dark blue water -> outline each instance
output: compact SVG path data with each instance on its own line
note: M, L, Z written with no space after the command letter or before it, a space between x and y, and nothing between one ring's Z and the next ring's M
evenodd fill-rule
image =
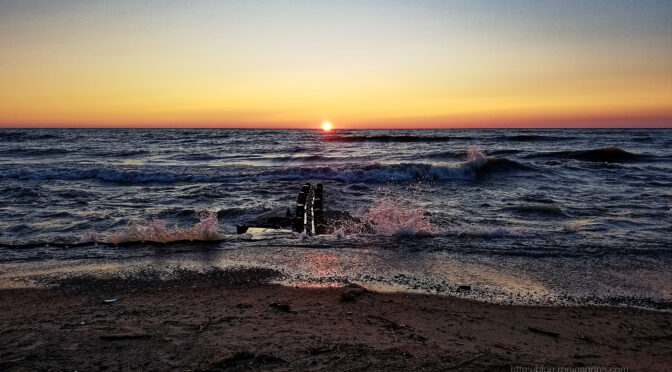
M553 297L561 295L607 298L635 297L661 301L672 297L672 130L363 130L359 131L179 129L0 129L0 259L10 276L25 265L56 265L60 262L122 262L162 257L170 262L245 263L280 267L294 277L311 281L348 279L438 291L466 282L485 289L517 294L524 285ZM377 233L299 238L287 234L263 238L235 236L235 225L292 205L303 182L323 182L326 209L346 210L373 220ZM199 211L215 212L222 241L212 245L167 244L160 249L146 246L125 247L91 246L65 248L59 244L92 240L104 241L132 226L147 228L153 218L185 229L198 224ZM320 258L311 265L311 255Z

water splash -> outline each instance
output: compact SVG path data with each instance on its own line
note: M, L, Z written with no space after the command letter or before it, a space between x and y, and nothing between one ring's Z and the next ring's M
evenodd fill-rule
M467 165L471 167L473 170L477 170L485 166L489 162L483 150L477 145L470 145L467 150Z
M364 234L387 236L404 236L408 235L423 236L440 236L462 238L489 238L522 237L530 233L521 227L501 226L486 224L461 223L451 226L443 226L437 225L431 221L431 212L419 206L421 202L421 193L427 190L421 182L417 182L402 190L393 190L390 186L377 189L378 193L382 194L365 212L361 218L352 218L339 220L338 226L334 226L334 234L340 237ZM474 146L469 149L469 159L465 164L471 164L475 167L480 167L488 161L480 148Z
M458 236L478 236L491 237L519 235L520 231L498 227L483 227L463 226L454 231L442 229L432 224L429 218L431 213L422 208L418 208L413 205L419 198L419 194L422 190L422 184L418 182L408 187L405 198L394 193L388 188L383 190L383 196L376 201L369 209L364 218L365 223L370 226L374 234L387 236L410 235L444 235L455 232ZM474 173L488 164L488 159L482 149L476 145L472 145L467 150L467 161L463 164L462 169L465 174Z
M365 217L365 221L371 226L375 234L387 236L404 235L430 235L435 234L436 230L429 220L427 212L421 208L413 208L408 201L394 194L388 188L383 197L379 198L370 208Z
M166 221L161 219L152 219L147 226L136 222L132 222L123 230L115 232L108 237L106 242L111 243L146 242L144 241L160 242L164 243L183 240L220 240L224 237L219 231L219 222L215 212L205 211L197 213L200 222L188 228L182 228L176 225L171 228L167 226ZM98 242L99 235L89 234L89 237L95 237Z
M429 213L424 209L415 207L413 203L417 200L417 194L421 189L420 184L416 183L407 188L406 192L401 193L393 191L390 187L378 189L378 192L382 194L365 212L361 218L354 218L350 216L339 220L337 224L333 226L335 235L340 236L367 234L386 236L417 235L434 235L437 230L429 220Z

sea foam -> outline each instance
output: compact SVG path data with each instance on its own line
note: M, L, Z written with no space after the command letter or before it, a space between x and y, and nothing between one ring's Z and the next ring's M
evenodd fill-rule
M219 231L219 222L216 213L206 211L198 214L199 222L192 226L187 228L182 228L176 225L171 228L167 226L167 221L160 219L153 219L147 224L142 224L133 222L123 230L112 233L105 241L111 243L146 242L145 241L168 243L169 242L187 240L197 240L206 241L223 239L224 237ZM96 239L100 239L99 235L94 235Z

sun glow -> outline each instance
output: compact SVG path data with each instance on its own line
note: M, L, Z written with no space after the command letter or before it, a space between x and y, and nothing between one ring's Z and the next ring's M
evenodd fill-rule
M327 131L327 132L331 130L332 129L332 125L329 121L325 121L322 123L322 127L323 131Z

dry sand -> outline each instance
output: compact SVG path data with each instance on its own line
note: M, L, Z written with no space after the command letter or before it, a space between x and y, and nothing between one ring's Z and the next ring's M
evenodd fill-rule
M623 367L630 371L649 370L653 371L672 370L672 313L610 307L538 307L497 305L442 296L400 293L375 293L353 285L339 288L297 288L265 283L274 274L265 272L253 274L228 272L215 275L187 275L178 280L160 282L154 278L135 280L78 278L62 282L59 288L0 289L0 370L281 370L511 370L516 367ZM105 298L117 298L117 303L102 303Z

